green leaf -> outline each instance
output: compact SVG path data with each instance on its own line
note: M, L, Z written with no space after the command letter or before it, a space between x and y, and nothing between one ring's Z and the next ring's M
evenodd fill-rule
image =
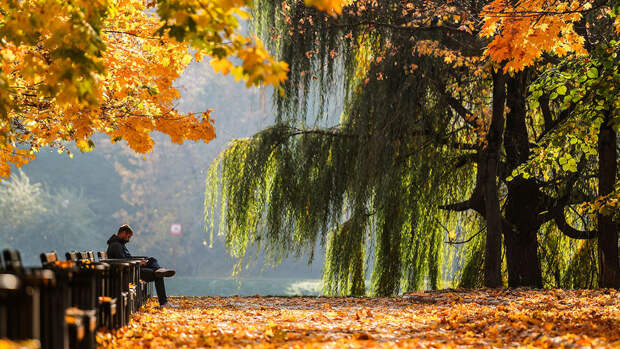
M598 69L594 67L593 67L589 69L587 73L588 78L594 79L598 77Z
M565 96L563 99L563 103L565 104L569 104L571 101L571 96L569 95Z
M557 88L556 92L560 95L565 95L567 91L567 87L565 86L561 86Z

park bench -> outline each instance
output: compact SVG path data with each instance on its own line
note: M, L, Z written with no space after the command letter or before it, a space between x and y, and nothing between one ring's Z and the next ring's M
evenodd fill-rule
M110 296L109 285L110 274L109 272L110 266L104 263L84 263L77 261L70 261L79 268L79 272L76 277L71 280L70 301L72 305L82 309L87 309L89 314L95 312L97 328L105 327L112 328L113 321L113 317L116 313L116 299ZM40 257L43 267L49 268L57 271L60 275L64 275L62 266L69 263L58 260L57 252L49 252L47 253L41 253Z
M59 261L56 252L47 252L40 255L42 267L24 267L19 252L12 250L5 250L0 256L0 338L7 338L11 340L38 340L43 348L76 348L85 349L96 348L96 329L101 327L110 328L119 328L127 324L131 314L139 309L146 301L151 293L147 284L140 280L140 259L124 260L105 259L105 253L97 262L93 251L71 252L66 253L67 261Z
M48 269L32 267L24 268L18 251L6 250L3 253L2 278L6 280L18 280L12 284L16 285L2 304L3 309L0 313L3 318L1 322L6 326L5 332L6 338L19 340L34 339L39 340L43 348L66 348L71 341L76 342L82 339L83 333L83 325L81 320L68 316L65 312L70 307L69 300L68 285L63 277ZM70 332L79 337L72 340L68 337Z
M106 252L100 251L96 253L100 261L110 263L126 262L131 264L131 283L136 286L135 289L138 307L145 303L152 295L153 283L142 280L140 276L140 271L141 261L149 258L145 256L137 256L127 259L113 259L107 258ZM88 251L90 258L94 260L94 251Z
M131 265L128 263L117 263L100 261L100 263L104 263L109 266L110 276L108 280L110 285L110 297L116 299L117 305L117 310L112 319L112 328L119 328L127 324L132 311L130 299L130 294L129 290L131 286L130 271ZM96 263L87 258L88 254L75 251L66 252L66 259L75 263L84 265Z

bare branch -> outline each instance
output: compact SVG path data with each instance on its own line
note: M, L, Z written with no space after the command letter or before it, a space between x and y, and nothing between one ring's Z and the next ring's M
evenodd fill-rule
M451 240L445 241L445 243L453 245L464 244L469 242L477 236L479 235L486 230L486 227L484 227L476 233L465 240L459 241Z
M542 111L544 122L544 129L545 131L551 128L551 126L553 123L553 119L549 105L550 99L549 101L549 97L545 94L544 94L539 97L538 101L540 105Z
M381 22L369 20L359 21L359 22L343 24L334 24L330 25L330 28L344 28L360 26L369 26L389 28L394 30L403 31L408 33L441 31L442 32L449 32L467 35L473 37L477 37L477 31L472 31L471 33L449 25L419 26L403 25Z
M115 34L127 35L132 36L138 38L152 40L157 40L162 38L156 37L150 37L142 36L137 34L124 31L110 30L105 30L103 31L104 33Z
M593 239L598 237L599 233L598 231L582 231L574 228L567 223L563 207L554 210L554 220L562 233L567 236L574 239Z
M471 153L462 155L460 156L456 159L454 167L457 169L462 167L468 164L476 162L478 158L479 155L476 151L475 153Z
M439 206L440 209L444 210L455 211L459 212L468 210L473 209L473 205L471 201L471 200L461 202L452 204L444 205Z

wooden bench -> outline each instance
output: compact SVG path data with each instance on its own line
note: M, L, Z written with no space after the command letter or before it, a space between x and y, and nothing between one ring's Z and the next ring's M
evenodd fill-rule
M106 259L105 253L97 262L93 251L71 251L66 253L67 261L60 261L56 252L40 253L41 267L27 268L23 266L19 250L5 250L0 256L0 338L7 338L12 340L31 339L39 339L43 348L96 348L95 336L97 327L118 328L128 323L131 314L144 304L148 296L146 283L140 279L140 260L118 260Z
M82 340L84 335L84 326L81 319L76 319L65 312L71 307L69 302L70 288L66 279L54 271L46 268L25 268L22 264L21 257L18 251L12 250L6 250L2 252L3 258L2 272L5 273L4 279L9 275L19 280L20 285L7 303L5 309L0 314L5 319L0 319L0 323L6 323L7 338L16 340L27 339L35 339L40 341L43 348L62 348Z

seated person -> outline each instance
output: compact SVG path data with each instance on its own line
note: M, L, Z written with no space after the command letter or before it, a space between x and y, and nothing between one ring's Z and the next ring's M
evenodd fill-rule
M141 261L141 279L148 282L154 281L159 303L161 307L174 307L167 299L163 278L164 277L170 277L175 275L175 270L161 268L155 258L150 257L147 259ZM120 227L117 234L110 237L107 242L108 246L107 251L107 258L114 259L129 259L133 258L125 246L130 240L133 235L133 230L129 225L125 224Z

